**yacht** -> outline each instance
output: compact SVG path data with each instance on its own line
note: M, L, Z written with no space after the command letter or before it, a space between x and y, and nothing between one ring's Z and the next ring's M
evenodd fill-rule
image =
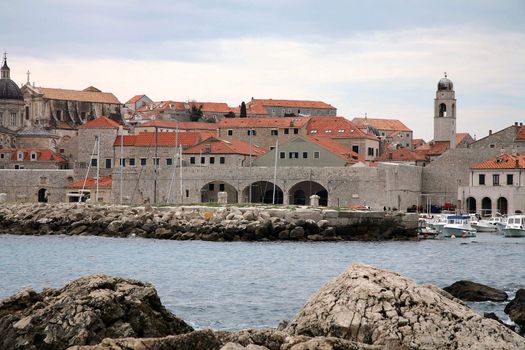
M472 221L471 219L471 226L478 232L495 232L498 230L497 223L501 221L501 217L492 217L489 219L481 219L477 221Z
M509 215L507 219L507 223L504 229L503 228L503 233L505 237L525 237L525 215Z
M461 215L451 215L447 217L447 222L444 226L442 231L443 237L449 238L453 236L456 237L476 237L476 231L470 224L470 217Z

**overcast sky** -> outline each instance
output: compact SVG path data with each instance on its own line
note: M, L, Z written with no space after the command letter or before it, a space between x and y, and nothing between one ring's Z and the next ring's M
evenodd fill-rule
M359 116L400 119L420 137L430 140L433 135L433 103L437 82L445 71L454 83L457 100L458 132L467 131L479 138L487 135L489 129L499 130L516 121L525 122L525 0L399 0L335 1L303 0L230 0L226 1L130 0L1 0L0 5L3 29L0 33L0 42L7 51L12 78L19 83L25 82L28 68L37 86L82 89L91 85L113 93L123 102L136 94L144 93L154 100L176 100L223 101L235 106L252 98L313 99L328 102L338 108L338 114L350 119Z

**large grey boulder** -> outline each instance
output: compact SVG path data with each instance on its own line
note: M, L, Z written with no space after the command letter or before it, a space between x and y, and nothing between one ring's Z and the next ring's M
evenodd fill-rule
M508 314L513 322L515 322L520 328L522 334L525 334L525 289L519 289L516 294L514 299L509 302L505 307L504 312Z
M190 332L194 330L183 321L177 318L163 307L153 285L133 280L102 275L95 275L78 279L59 289L46 289L40 294L31 289L25 289L0 302L0 349L19 350L59 350L75 345L97 344L105 338L138 337L161 337Z
M437 287L426 285L420 285L396 273L386 271L363 264L354 264L340 276L328 283L312 296L304 307L283 331L296 335L333 337L380 346L385 349L523 349L525 345L524 339L497 322L477 314L465 304Z
M492 301L501 302L507 300L508 296L504 291L495 288L471 281L462 280L456 282L449 286L444 288L442 288L453 296L464 301L473 301L477 302L482 301Z

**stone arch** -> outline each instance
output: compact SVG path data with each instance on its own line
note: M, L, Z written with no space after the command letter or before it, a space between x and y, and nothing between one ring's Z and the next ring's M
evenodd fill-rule
M236 188L227 182L218 180L217 180L206 183L200 190L201 196L201 203L212 202L218 202L218 192L227 192L228 203L238 203L238 192Z
M500 214L504 215L508 213L508 200L504 197L499 197L497 200L497 210Z
M47 203L48 199L48 197L47 190L44 188L42 188L38 190L38 202L43 203Z
M248 203L251 199L251 203L266 203L270 204L274 202L273 201L274 183L267 181L258 181L253 183L246 187L243 191L243 200ZM284 198L282 189L276 185L275 188L275 204L283 204L283 198Z
M315 194L320 197L319 201L319 205L324 206L328 206L328 192L325 187L318 183L314 181L303 181L295 184L290 188L289 193L290 198L289 203L299 205L308 205L310 200L310 196Z
M488 216L492 215L492 202L491 198L487 197L485 197L482 199L481 210L481 215L484 216Z
M447 117L447 108L445 103L441 103L439 106L439 117Z
M477 208L476 207L476 199L473 197L468 197L466 200L466 209L467 209L469 213L476 213Z

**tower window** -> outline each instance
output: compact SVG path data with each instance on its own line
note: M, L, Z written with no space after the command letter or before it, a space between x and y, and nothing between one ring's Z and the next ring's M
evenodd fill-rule
M447 117L447 109L445 104L443 103L442 102L439 106L439 116L442 117Z

